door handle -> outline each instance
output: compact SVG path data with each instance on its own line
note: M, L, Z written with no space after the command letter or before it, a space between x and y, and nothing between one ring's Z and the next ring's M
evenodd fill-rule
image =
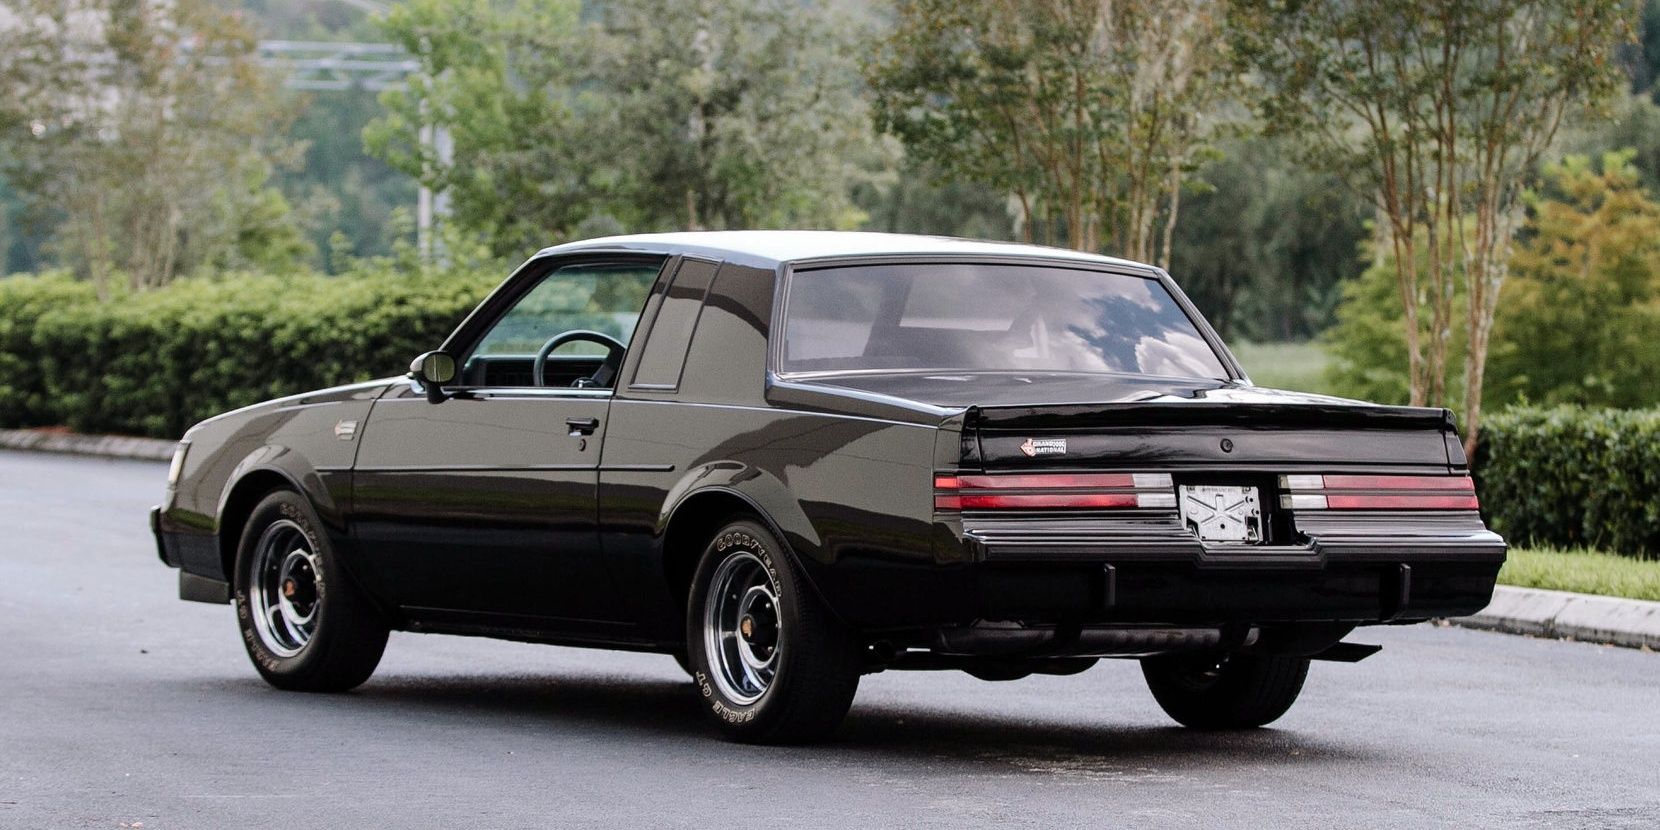
M570 430L571 436L586 435L591 435L596 431L599 425L599 420L593 417L581 418L572 417L566 419L566 423Z

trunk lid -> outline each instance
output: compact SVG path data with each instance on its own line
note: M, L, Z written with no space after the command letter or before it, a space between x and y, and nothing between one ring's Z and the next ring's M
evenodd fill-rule
M1240 385L1232 381L1154 377L1128 374L1045 372L872 372L797 380L788 387L789 394L828 393L843 399L902 401L962 413L962 450L941 448L965 467L1014 472L1023 469L1224 469L1281 473L1381 466L1414 469L1467 466L1450 411L1444 409L1378 405L1335 397Z
M1316 396L1275 393L1226 396L1230 400L1171 398L1116 403L970 407L965 417L964 464L994 470L1083 468L1138 468L1329 469L1355 466L1424 467L1446 468L1466 465L1449 412L1439 409L1369 405Z

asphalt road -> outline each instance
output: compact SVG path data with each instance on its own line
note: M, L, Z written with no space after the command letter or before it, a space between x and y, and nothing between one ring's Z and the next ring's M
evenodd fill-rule
M722 743L704 722L689 685L670 658L397 633L375 678L353 694L317 696L274 691L257 679L238 640L231 608L176 601L175 573L158 563L144 513L163 487L164 465L0 451L0 827L56 828L407 827L1313 827L1660 828L1660 654L1430 626L1368 630L1356 639L1385 644L1384 652L1358 665L1316 664L1300 703L1274 727L1244 734L1200 735L1173 727L1152 702L1133 663L1107 663L1079 676L989 684L958 673L889 673L867 677L838 741L809 748L755 748Z

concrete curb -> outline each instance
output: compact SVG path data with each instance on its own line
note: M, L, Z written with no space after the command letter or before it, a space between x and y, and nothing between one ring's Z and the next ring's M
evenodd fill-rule
M1581 641L1660 650L1660 602L1636 600L1540 589L1501 586L1496 587L1491 604L1473 616L1450 619L1451 623L1465 627L1552 638L1566 638Z
M110 458L162 461L169 461L178 442L159 439L113 436L95 436L39 430L13 429L0 429L0 448L80 454Z

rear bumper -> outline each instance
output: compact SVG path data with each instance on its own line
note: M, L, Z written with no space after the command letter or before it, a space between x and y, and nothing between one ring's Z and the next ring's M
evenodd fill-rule
M867 631L937 628L986 620L1048 624L1201 626L1327 621L1369 625L1473 614L1488 604L1507 548L1501 538L1479 527L1457 532L1402 531L1391 537L1367 528L1328 532L1288 546L1206 546L1190 535L1174 536L1123 527L1113 539L1101 538L1098 524L1087 538L1051 525L1040 531L1027 523L1024 535L982 527L959 536L969 559L961 565L911 565L847 556L814 579L840 614Z
M1081 622L1188 625L1331 621L1352 622L1358 624L1413 621L1474 613L1489 603L1499 567L1498 563L1359 563L1331 565L1315 570L1224 568L1195 569L1190 566L1142 562L1104 565L1082 585L1084 574L1039 567L985 569L979 576L979 611L990 619L1077 619Z
M1039 624L1204 626L1327 621L1366 624L1415 621L1476 613L1490 602L1500 563L1495 561L1345 563L1304 570L1227 567L1196 568L1189 563L1123 562L963 566L951 569L898 567L849 568L819 581L837 612L859 628L874 631L946 627L986 620Z

